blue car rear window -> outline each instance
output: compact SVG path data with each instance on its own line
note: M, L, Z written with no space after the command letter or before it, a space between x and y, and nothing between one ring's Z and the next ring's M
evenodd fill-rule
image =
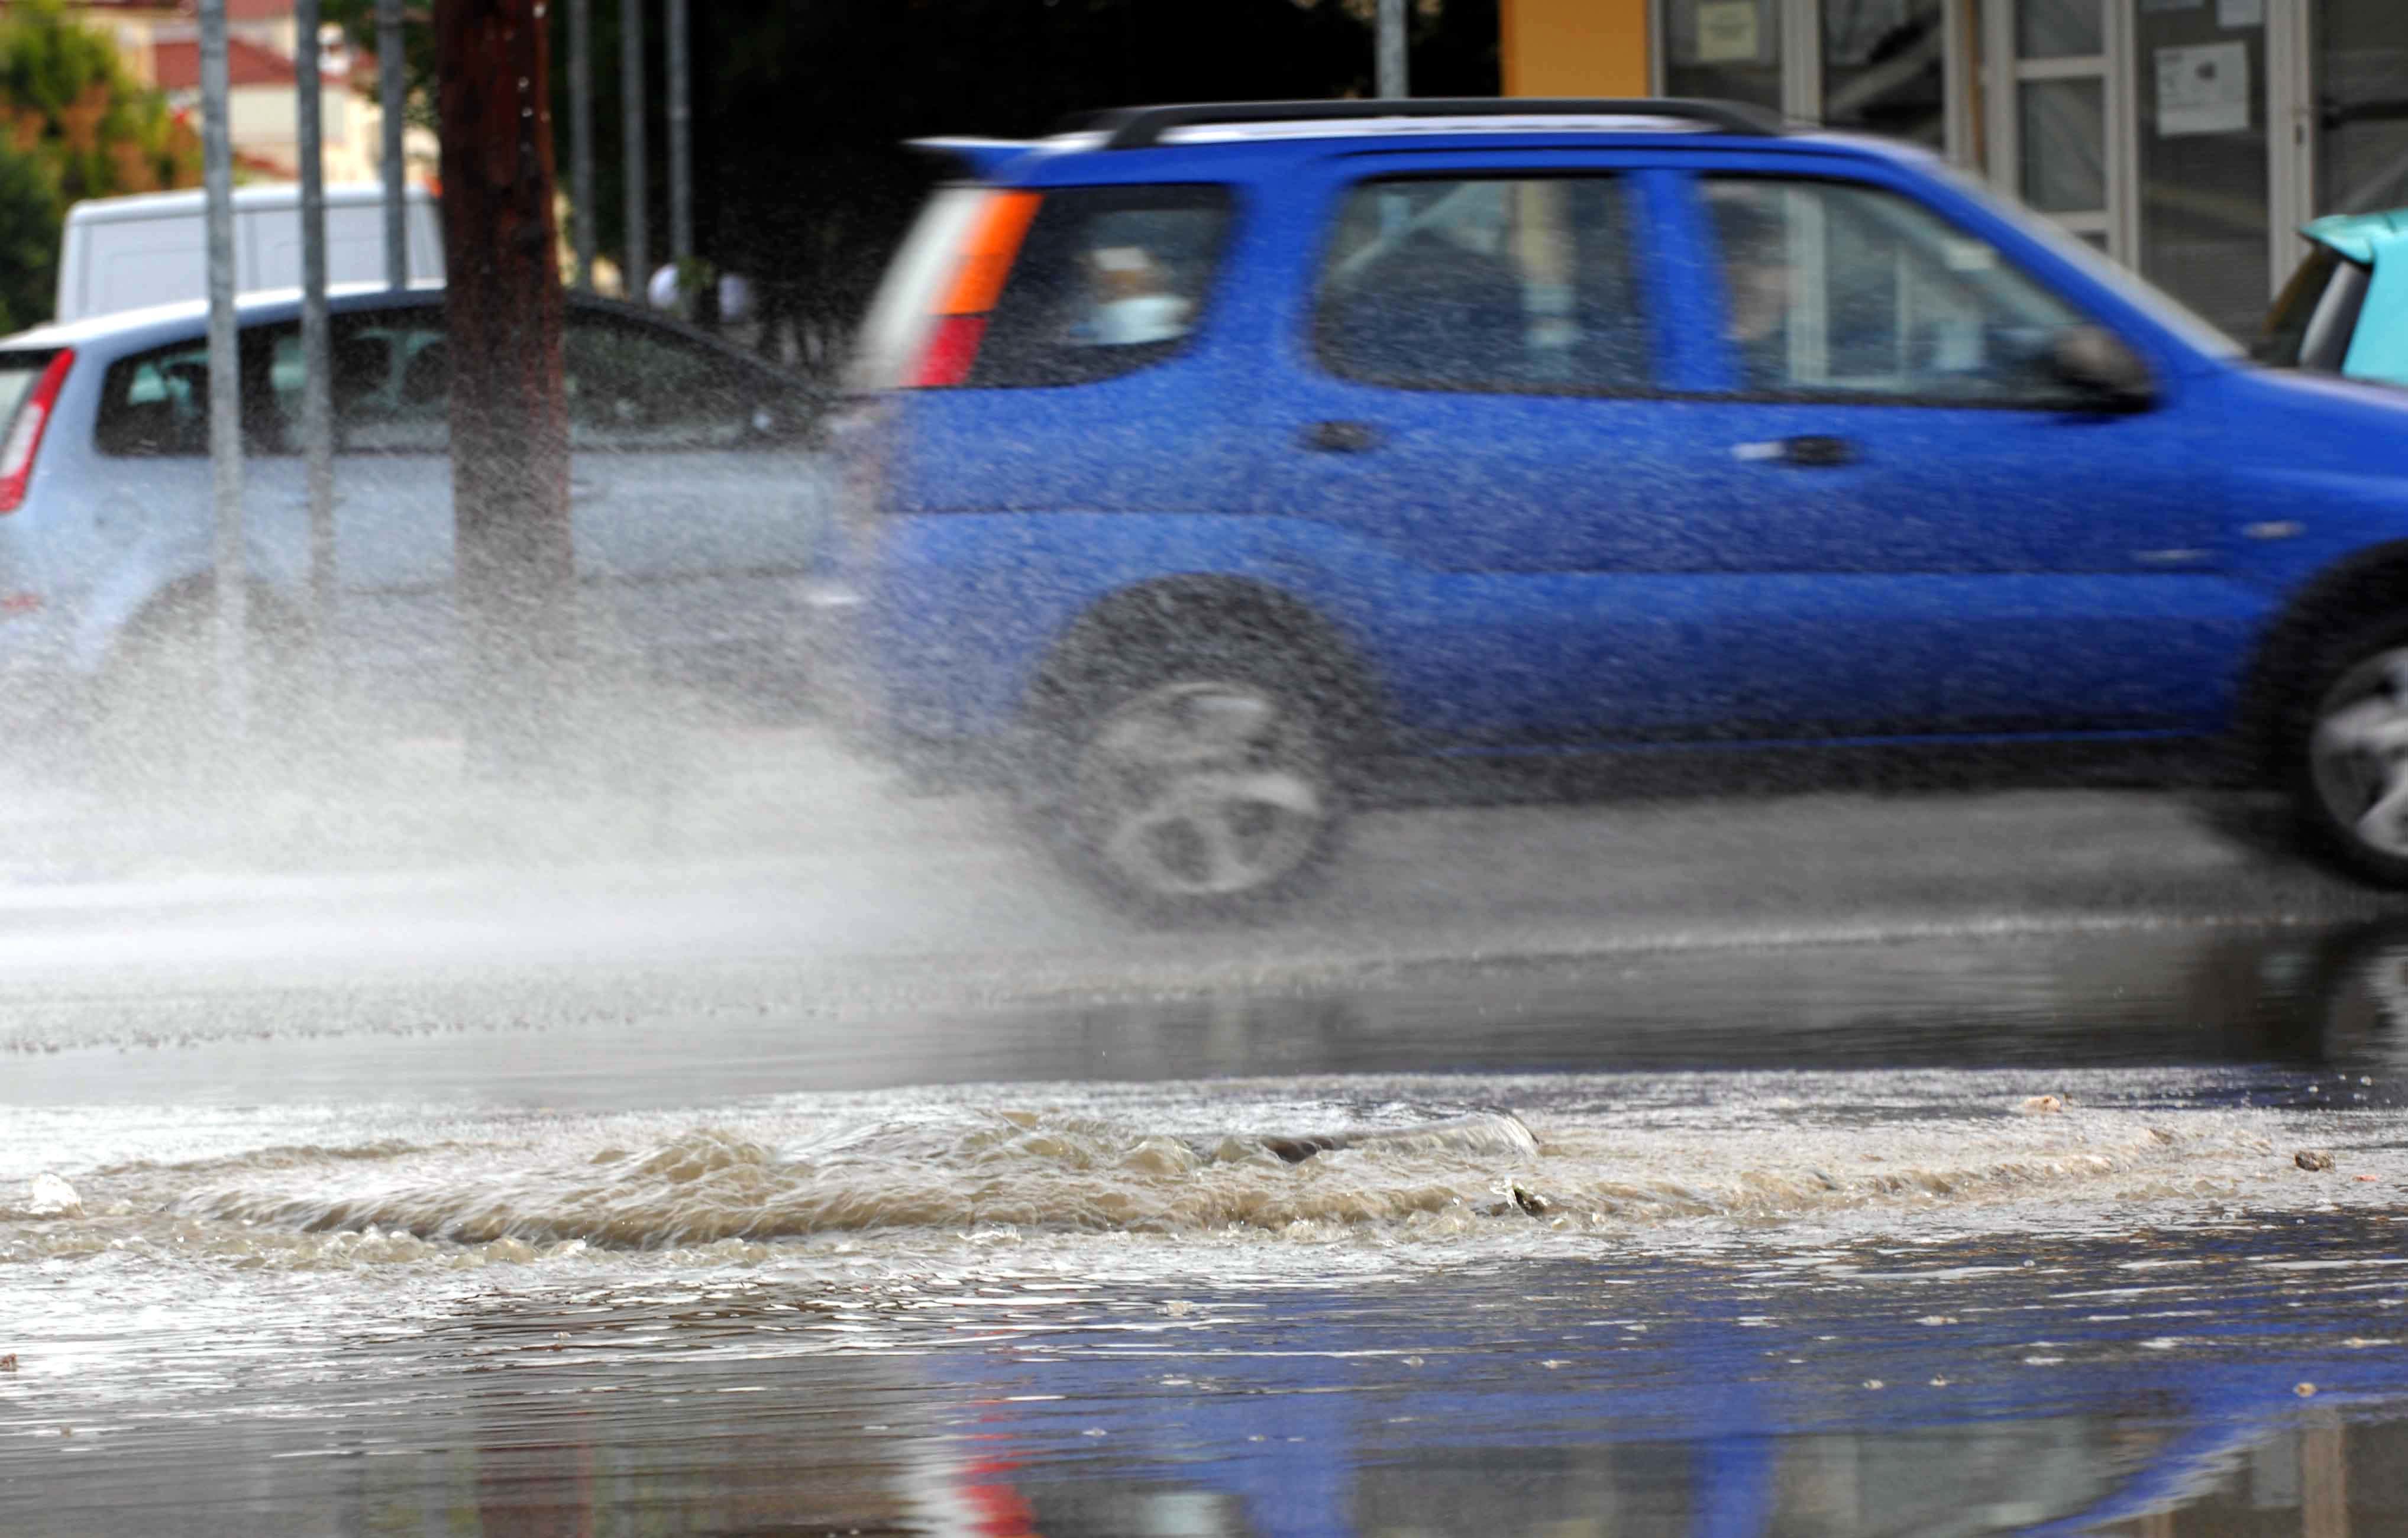
M1232 220L1232 197L1223 185L1197 184L1078 188L1047 192L991 317L968 384L974 387L1071 386L1100 381L1145 368L1178 351L1200 325Z

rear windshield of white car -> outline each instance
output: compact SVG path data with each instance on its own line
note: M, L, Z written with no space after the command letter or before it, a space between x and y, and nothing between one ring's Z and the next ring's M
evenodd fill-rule
M112 363L104 378L95 428L95 443L102 453L116 456L197 456L208 452L209 386L207 339L197 338Z

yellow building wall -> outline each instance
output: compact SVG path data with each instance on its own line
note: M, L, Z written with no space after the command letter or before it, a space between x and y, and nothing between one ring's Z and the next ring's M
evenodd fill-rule
M1650 94L1650 0L1500 0L1500 49L1504 94L1512 97L1633 97Z

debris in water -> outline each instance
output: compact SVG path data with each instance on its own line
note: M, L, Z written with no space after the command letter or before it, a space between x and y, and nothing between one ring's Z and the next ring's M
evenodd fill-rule
M2300 1398L2312 1397L2317 1392L2316 1386L2311 1382L2301 1382L2295 1387L2294 1392Z
M1875 1379L1869 1379L1864 1382L1863 1387L1868 1389L1877 1390L1885 1388L1885 1380Z
M2370 1174L2361 1174L2353 1177L2355 1181L2361 1183L2372 1183L2379 1180L2380 1176Z
M34 1217L55 1217L80 1218L85 1215L81 1199L73 1187L57 1175L45 1172L33 1177L27 1188L28 1199L27 1213Z
M2299 1169L2314 1172L2329 1171L2334 1168L2334 1160L2329 1152L2315 1149L2301 1149L2295 1153L2294 1161Z
M1510 1189L1513 1203L1524 1212L1534 1218L1544 1217L1554 1208L1554 1203L1543 1196L1529 1190L1518 1183L1512 1183Z
M1162 1311L1168 1317L1181 1317L1189 1314L1194 1308L1192 1302L1182 1299L1172 1299L1165 1302L1162 1305Z
M2061 1096L2054 1094L2042 1094L2027 1098L2021 1103L2020 1110L2025 1114L2053 1114L2061 1112L2065 1106Z
M18 1358L13 1352L0 1357L0 1372L13 1373L18 1370Z

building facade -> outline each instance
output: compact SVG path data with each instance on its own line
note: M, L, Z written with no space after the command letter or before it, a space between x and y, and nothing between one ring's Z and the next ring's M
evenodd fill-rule
M1502 0L1504 89L1512 95L1700 95L1754 102L1801 121L1905 138L1928 146L2046 214L2240 336L2248 337L2304 250L2296 227L2315 215L2408 206L2408 0Z

